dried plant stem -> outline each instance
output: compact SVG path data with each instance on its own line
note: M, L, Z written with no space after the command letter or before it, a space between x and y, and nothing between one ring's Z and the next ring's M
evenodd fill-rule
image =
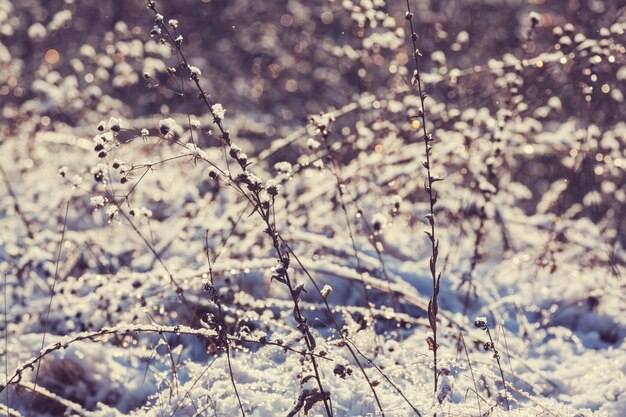
M8 381L9 372L8 367L9 358L8 341L9 336L8 331L8 305L7 294L8 290L7 285L7 275L5 272L4 277L4 331L5 335L4 342L4 351L5 373L5 381ZM6 406L7 410L10 410L10 394L8 389L6 395Z
M477 397L477 402L479 413L482 417L482 412L480 402L481 398L478 392L478 388L474 374L473 367L470 359L469 354L466 343L465 344L465 339L461 331L459 334L459 340L463 346L467 361L470 372L474 386L474 391Z
M320 296L335 328L338 334L343 340L351 355L359 367L371 390L383 417L385 415L380 401L373 384L366 373L353 348L357 347L341 330L341 328L335 318L332 310L326 299L322 294L321 290L309 271L304 265L292 249L286 244L286 248L294 257L297 263L313 285ZM358 353L367 361L374 366L377 371L387 380L394 389L405 401L411 408L418 417L421 417L421 413L418 410L408 399L396 385L392 383L389 378L385 375L383 371L357 349Z
M173 387L176 391L176 395L178 396L180 395L179 388L179 379L176 371L177 363L174 359L172 351L168 341L164 334L160 333L158 337L162 340L167 352L167 355L170 362L170 367L172 375L174 381L174 385L172 388L172 383L168 384L170 389L170 402L173 395ZM146 313L147 316L154 325L157 325L157 323L152 316L148 313Z
M161 333L185 334L213 338L217 336L216 331L205 329L195 329L185 326L166 326L144 325L120 325L113 327L108 327L95 331L79 333L71 338L64 338L63 341L54 343L43 347L38 355L22 362L7 381L6 385L0 387L0 392L4 391L10 384L16 384L21 381L23 373L28 369L34 370L36 365L40 363L41 359L53 352L59 350L64 349L77 342L87 340L97 342L99 337L115 334L120 334L124 335L130 332Z
M377 370L380 374L394 389L411 407L417 416L421 417L420 412L413 406L409 400L400 389L382 370L375 362L362 353L354 342L346 337L346 341L353 347L350 348L351 352L353 348L358 352L360 356L364 358L367 362ZM359 367L363 368L359 362Z
M257 186L244 179L243 182L251 193L247 193L242 187L239 176L236 180L231 177L230 173L226 173L230 185L239 192L255 206L254 211L258 213L267 227L265 231L270 237L279 262L282 268L280 274L275 275L275 279L286 285L290 293L294 307L293 312L294 318L298 324L298 329L302 332L313 367L316 381L320 390L320 396L323 401L328 417L332 416L332 409L329 402L330 395L323 389L316 359L312 352L315 346L315 342L305 318L301 314L299 303L299 294L301 286L294 287L288 271L288 262L289 253L293 253L290 248L283 250L282 243L286 244L282 239L276 229L273 219L274 198L269 205L261 199L260 190ZM221 133L222 145L231 145L230 134L224 128L221 119L214 114L211 103L201 86L198 77L193 73L180 47L165 24L161 21L159 25L164 32L169 41L174 47L179 55L184 67L188 70L199 92L199 98L211 112ZM360 368L372 391L383 416L383 410L373 385L359 362ZM147 6L159 17L154 1L149 0ZM357 356L348 345L348 347L353 357L358 362ZM241 161L237 161L245 171L245 164L241 164ZM312 280L320 296L320 289ZM339 325L335 322L339 334L341 334ZM411 405L416 414L420 415L416 408ZM326 303L328 311L332 312ZM312 281L311 276L307 274Z
M73 344L82 341L88 340L94 342L103 341L105 336L117 334L124 336L130 333L146 333L188 335L202 337L213 340L219 336L217 331L209 329L197 329L181 325L173 326L169 326L149 324L123 324L112 327L106 327L99 330L84 332L78 334L72 337L66 337L59 341L44 347L37 355L21 363L8 379L6 385L0 385L0 394L11 385L17 384L21 382L24 372L29 369L34 370L36 365L45 357L55 351L66 349ZM309 352L297 350L285 345L275 342L244 339L229 337L228 340L241 343L254 343L264 345L272 345L302 355L314 356L320 360L333 361L327 356L323 357Z
M2 176L6 187L9 194L13 200L13 206L25 229L27 233L27 236L31 239L34 237L30 223L21 209L17 196L14 191L7 174L2 165L0 163L0 173Z
M429 348L433 353L433 362L434 392L437 392L439 374L437 353L438 349L437 336L437 324L438 300L440 285L441 273L437 273L436 265L438 256L439 242L436 237L436 232L434 211L434 207L438 198L437 193L433 190L433 186L437 181L441 181L441 178L436 177L432 174L431 159L433 136L428 133L426 125L426 115L425 103L426 95L423 90L419 66L419 58L421 54L417 47L418 36L414 30L411 10L409 0L406 1L407 9L405 17L409 24L411 35L410 34L413 50L413 57L415 69L412 84L417 86L421 108L418 112L418 117L421 121L425 150L425 160L421 163L426 170L427 180L425 187L429 201L429 213L426 217L430 225L430 231L425 232L428 236L431 243L430 271L432 278L432 295L429 302L428 315L430 326L432 330L432 337L427 338Z
M510 408L508 399L506 382L501 364L499 352L496 350L494 342L489 329L487 326L486 331L492 347L494 352L494 357L496 360L504 390L505 391L505 395L504 399L506 404L506 409L508 412Z
M510 374L511 372L512 381L510 385L515 386L515 381L516 377L512 366L511 359L510 351L508 345L508 343L506 335L506 330L503 325L501 327L503 336L505 344L505 348L507 353L507 357L509 366Z
M484 229L487 218L485 206L483 204L478 210L479 224L475 231L475 237L473 247L473 253L470 262L470 266L469 270L463 278L463 280L459 286L466 283L467 287L463 303L463 314L466 314L470 303L470 297L472 290L476 296L476 286L473 281L473 275L478 264L482 258L481 247L485 234ZM487 193L485 196L485 205L490 201Z
M122 210L118 208L118 212L122 214L127 220L131 227L135 232L142 240L153 254L158 261L164 269L167 274L170 281L176 289L177 294L182 303L189 307L190 305L184 294L184 290L178 283L174 278L173 274L172 274L159 253L149 241L141 232L137 227L132 221L131 217Z
M358 273L360 277L364 296L364 301L371 317L373 317L372 306L369 296L368 288L363 277L363 269L351 223L350 218L345 200L345 185L341 173L341 168L336 158L328 140L331 132L330 127L331 120L326 124L319 123L313 117L311 120L320 133L325 149L333 167L332 172L336 182L336 187L339 203L342 210L349 235ZM379 336L374 329L376 345L377 351L382 351L382 347Z
M496 360L500 375L503 386L504 396L504 401L506 405L506 410L509 411L510 407L508 399L508 394L506 382L500 360L500 355L498 351L495 346L495 343L491 334L486 318L482 317L477 317L475 321L475 327L479 328L485 331L489 339L484 345L485 350L493 351L493 358Z
M176 405L172 410L171 415L175 415L175 414L178 409L182 404L186 398L188 398L190 393L192 389L194 389L197 384L200 380L206 373L212 365L217 359L217 355L212 361L207 364L203 370L194 381L184 394L179 400Z
M65 212L60 242L59 243L55 265L55 271L53 279L53 283L50 292L49 302L47 307L46 316L44 323L43 337L42 338L41 349L43 349L45 345L45 341L47 333L52 303L55 293L56 284L58 280L59 267L61 254L65 237L70 201L68 200L66 204ZM34 394L37 390L37 385L41 362L37 362L37 368L35 374L35 380L33 386L33 398L30 403L28 416L31 416L34 400Z
M364 225L369 237L368 240L375 251L380 264L381 271L387 283L388 289L387 293L390 297L394 310L397 310L397 301L391 291L391 280L388 273L382 253L374 238L375 234L371 226L362 214L362 210L358 206L356 198L350 195L345 186L341 171L341 167L330 145L328 139L331 132L330 125L335 119L334 113L330 113L326 116L330 118L326 125L319 123L313 116L310 120L319 131L323 141L327 156L330 160L333 167L331 171L336 181L336 186L339 203L342 209L351 241L353 252L357 265L357 270L361 278L365 301L370 311L372 309L370 304L368 288L363 277L363 269L357 248L356 243L349 216L345 196L349 197ZM380 344L378 334L376 337L377 347L380 348Z
M245 413L233 374L229 341L227 336L226 327L221 301L218 293L214 286L213 266L211 260L208 243L208 229L205 238L205 250L208 264L210 281L212 293L212 301L217 305L219 317L218 316L219 324L219 340L221 346L222 344L226 353L230 379L238 402L242 417L245 417Z
M191 79L199 92L199 99L206 105L214 119L214 121L221 133L221 138L224 144L230 145L230 133L224 129L221 118L217 117L212 108L213 103L210 102L209 98L209 94L205 92L200 83L198 77L192 75ZM183 67L189 70L190 66L187 59L182 50L167 26L161 22L160 28L164 30L170 42L176 49L178 55ZM148 0L148 8L158 15L158 12L156 6L156 2L152 0Z
M296 289L290 278L288 270L288 253L283 253L278 240L278 235L272 222L271 207L265 205L260 196L261 189L253 183L243 181L248 187L250 194L246 193L237 182L233 181L232 185L254 204L255 210L263 220L267 227L265 231L270 237L282 269L277 280L287 286L294 305L293 315L297 323L297 327L303 335L308 351L312 352L316 345L315 340L305 319L301 313L299 305L299 293L302 289ZM230 134L224 129L221 118L216 115L207 94L201 86L198 75L193 72L179 44L162 20L157 22L166 34L169 41L174 47L183 65L190 72L190 78L195 84L199 92L200 99L210 111L221 133L221 138L223 145L231 145ZM330 394L324 390L317 362L314 356L310 356L314 371L315 377L326 412L329 417L333 416L332 408L330 402ZM155 1L148 0L148 8L158 16ZM247 164L238 161L244 171ZM226 149L224 149L225 157L227 164ZM231 155L235 160L237 158Z
M237 387L234 377L233 372L230 351L229 342L227 339L224 344L226 353L230 379L238 402L239 407L243 417L245 417L245 412L243 406ZM221 316L221 307L220 310L220 318Z
M265 209L257 192L254 196L258 201L257 209L267 227L266 232L270 237L275 251L276 251L279 262L283 268L278 280L283 279L282 283L286 285L289 291L294 307L293 314L294 318L298 324L297 328L303 335L308 351L311 352L315 349L316 343L308 324L306 318L302 315L299 303L299 299L301 288L296 289L293 284L288 271L289 261L289 253L286 247L280 244L279 235L275 228L270 215L270 209ZM316 380L328 417L334 416L329 400L330 394L324 390L315 356L310 356ZM271 207L275 207L272 203Z

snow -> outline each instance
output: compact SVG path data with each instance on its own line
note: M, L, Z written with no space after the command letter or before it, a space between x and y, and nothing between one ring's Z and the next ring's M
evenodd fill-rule
M224 119L226 110L224 108L221 103L216 103L212 105L211 110L215 116L217 118L222 120Z
M199 77L202 73L200 69L198 67L190 65L188 68L189 71L191 75L192 79Z
M220 5L166 6L156 18L160 33L149 36L155 13L122 4L113 22L108 1L93 10L79 1L64 9L39 1L24 4L0 0L0 94L3 121L0 125L0 198L1 368L0 415L164 416L241 415L239 399L247 417L326 415L319 385L329 394L335 416L513 416L609 417L626 415L626 310L624 300L624 234L626 125L620 117L624 112L623 22L599 29L602 13L582 8L576 25L548 26L572 19L569 12L513 0L471 1L463 12L411 3L419 40L427 132L433 134L430 162L438 198L432 217L438 243L437 272L442 272L436 312L438 385L433 385L433 323L430 225L422 125L413 123L423 104L407 78L414 72L404 3L358 0L326 3L295 0L286 5L238 0ZM185 38L180 52L165 38L166 28ZM42 58L47 49L55 49L62 59L53 65ZM537 23L531 47L521 49L532 21ZM188 58L192 82L182 74ZM219 16L207 25L205 12ZM195 87L202 86L209 109Z
M159 130L162 135L166 135L171 132L172 128L176 125L176 121L172 118L167 118L159 121L158 126L159 126Z

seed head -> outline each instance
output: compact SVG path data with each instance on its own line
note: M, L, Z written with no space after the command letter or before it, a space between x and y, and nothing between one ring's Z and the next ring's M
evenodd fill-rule
M163 119L159 121L159 132L164 136L171 132L172 129L176 123L174 119L170 118L166 118L168 119Z
M529 15L529 18L531 22L532 27L536 27L538 24L540 20L540 16L539 14L535 12L531 12Z
M475 318L474 324L476 328L484 329L487 328L487 318L482 316L479 316Z
M109 120L108 125L109 123L109 128L112 132L116 133L120 132L121 128L121 120L117 118L111 117Z

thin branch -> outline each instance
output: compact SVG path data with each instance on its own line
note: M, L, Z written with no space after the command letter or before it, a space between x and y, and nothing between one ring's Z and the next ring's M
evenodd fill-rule
M61 254L64 241L70 202L68 199L66 206L60 242L59 242L57 255L55 265L55 271L48 305L44 325L43 336L42 338L41 349L43 349L45 345L45 341L47 333L52 302L55 294L55 290L58 278L59 267ZM40 368L40 363L38 361L33 388L33 392L36 392L38 379ZM29 416L32 414L32 410L34 399L32 399L29 408Z
M430 232L426 232L431 243L430 271L432 278L432 296L429 303L428 314L429 320L432 330L432 338L428 339L429 348L433 353L434 392L437 392L439 374L437 352L438 352L437 333L438 297L439 296L441 273L437 274L437 262L439 246L439 242L436 237L434 207L438 199L438 197L433 188L434 183L442 180L432 175L431 157L432 149L431 143L434 141L433 135L428 133L426 125L426 115L425 100L427 96L423 90L420 70L418 58L422 55L417 46L418 35L415 33L413 25L413 13L411 12L409 0L406 0L407 10L405 17L409 24L411 35L411 39L413 50L412 54L415 68L414 73L413 85L417 84L418 91L421 107L418 112L418 117L421 121L425 150L425 160L422 164L426 171L427 177L427 183L425 186L429 201L429 213L426 217L430 225Z
M1 163L0 165L0 173L7 188L9 194L13 200L13 206L25 229L27 233L28 238L32 239L34 237L30 223L21 209L18 198L13 189L10 182L7 174Z

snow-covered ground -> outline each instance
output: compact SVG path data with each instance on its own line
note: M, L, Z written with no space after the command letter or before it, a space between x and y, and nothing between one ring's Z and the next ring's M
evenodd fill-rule
M558 12L545 5L532 15L525 2L466 2L472 21L464 25L461 15L423 3L413 6L426 97L424 108L407 75L413 72L404 2L392 5L381 1L291 2L266 6L241 0L227 5L164 6L162 18L140 5L125 5L119 16L107 5L57 3L55 9L0 0L0 101L3 121L0 125L0 268L2 272L1 414L29 416L326 416L586 416L626 416L625 172L626 159L624 14L612 13L613 2L578 10L598 19L596 28L565 24L574 11ZM435 238L439 241L435 268L441 275L437 316L437 387L434 382L431 246L426 166L442 181L433 182ZM476 29L492 18L487 3L499 3L501 18L516 16L515 41L504 50L493 49L500 40ZM219 12L222 30L210 44L196 25ZM430 163L425 163L423 120L433 137ZM183 58L172 43L181 34ZM462 53L482 45L470 60ZM200 101L195 80L208 95Z

